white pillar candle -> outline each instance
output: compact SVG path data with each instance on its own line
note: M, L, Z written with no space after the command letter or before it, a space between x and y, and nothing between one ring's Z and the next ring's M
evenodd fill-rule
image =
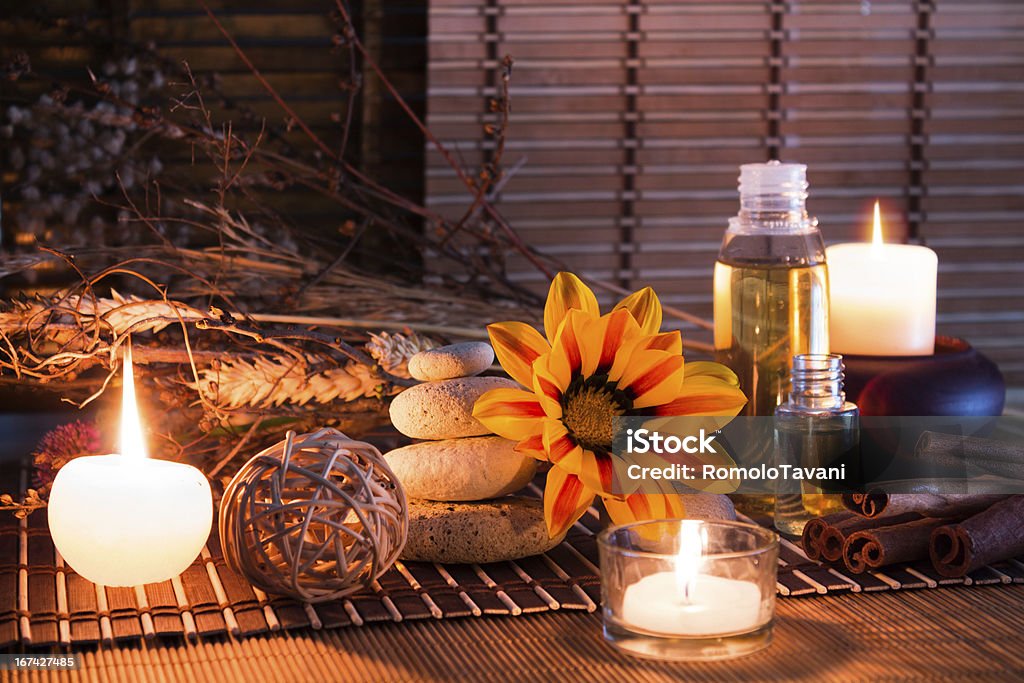
M883 243L879 208L876 202L873 243L850 243L831 246L826 251L830 293L830 350L836 354L875 356L921 356L934 354L936 306L937 257L934 251L922 246Z
M701 573L706 545L706 532L698 522L685 521L680 524L679 548L674 570L652 573L626 587L623 597L622 619L629 628L662 635L695 637L737 634L752 631L763 624L761 590L755 583Z
M53 484L48 509L49 528L55 545L70 567L92 582L110 586L130 586L163 581L178 575L190 565L201 551L210 533L212 521L212 495L207 479L197 468L180 463L116 454L76 458L61 468Z
M70 461L59 470L52 487L47 510L49 527L55 546L69 566L82 576L96 583L112 586L131 586L167 580L179 574L193 562L208 539L212 523L212 493L206 477L197 469L189 465L147 458L135 399L130 350L125 357L121 439L121 454L81 457Z

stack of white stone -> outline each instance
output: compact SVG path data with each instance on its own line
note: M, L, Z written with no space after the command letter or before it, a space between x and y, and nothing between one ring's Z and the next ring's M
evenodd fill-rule
M427 350L412 357L408 365L411 376L424 382L404 391L393 400L390 410L391 421L398 431L421 442L391 451L385 457L410 499L410 530L403 559L450 563L478 563L514 559L545 551L561 540L548 538L540 500L510 495L528 484L536 472L536 460L515 451L515 443L493 434L472 415L473 405L485 392L497 388L519 388L510 378L476 376L491 366L495 356L490 346L482 342L468 342Z

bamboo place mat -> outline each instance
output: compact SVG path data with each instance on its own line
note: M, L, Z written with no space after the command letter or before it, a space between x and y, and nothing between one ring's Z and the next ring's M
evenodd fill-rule
M599 613L556 613L511 619L451 619L379 624L373 628L301 629L240 639L222 636L199 639L153 639L75 648L79 670L22 672L0 671L0 682L67 683L182 683L240 681L267 683L320 683L339 680L347 683L416 682L497 683L627 681L639 683L770 681L804 683L872 683L1024 681L1024 586L1010 585L977 590L898 591L876 594L869 601L847 592L811 600L779 600L772 646L744 658L720 662L674 663L627 657L603 642Z
M595 612L600 600L595 534L602 524L598 512L591 508L562 544L545 554L516 561L479 565L444 565L425 563L397 563L370 590L343 600L311 605L265 594L226 566L215 537L187 572L170 581L131 588L100 587L77 575L58 558L47 529L45 509L19 521L9 514L0 519L0 645L42 646L121 642L159 637L207 638L227 634L238 637L304 628L326 629L367 624L490 615L515 616L560 610ZM789 597L931 588L940 586L1024 583L1024 563L1012 561L981 569L962 579L947 579L937 576L927 562L885 568L884 572L851 575L809 560L797 545L783 539L777 587L780 596Z
M81 670L20 675L0 671L0 679L61 683L81 682L159 681L163 683L192 683L196 681L257 681L268 683L317 683L342 680L347 683L424 682L496 683L626 681L641 683L767 681L792 681L804 683L1017 681L1024 680L1024 586L1007 586L976 590L899 591L879 594L866 601L848 593L811 600L780 600L776 610L774 643L766 650L734 660L687 664L643 659L620 654L602 641L600 614L583 612L558 613L504 620L427 620L405 624L382 624L372 629L301 630L243 639L220 637L199 640L141 641L79 649Z

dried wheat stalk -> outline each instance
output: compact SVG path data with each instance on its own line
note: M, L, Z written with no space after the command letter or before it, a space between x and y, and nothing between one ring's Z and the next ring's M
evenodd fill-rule
M315 366L324 364L320 359L308 356L298 358L281 355L250 358L225 358L199 371L199 380L188 385L198 391L212 403L225 410L254 409L268 409L285 405L303 406L311 402L326 404L339 400L348 402L361 398L380 397L385 390L380 378L366 364L350 363L343 366L317 370ZM407 363L413 354L436 345L433 341L415 334L406 335L382 333L374 336L365 348L383 369L398 377L408 377ZM388 393L393 393L397 390L393 386Z
M433 341L416 334L393 334L385 332L372 336L363 351L347 344L339 337L309 328L263 328L213 307L208 315L180 301L148 299L115 291L107 298L68 292L10 302L0 313L0 370L11 370L19 379L45 381L70 378L98 364L109 369L104 386L117 367L117 349L130 333L156 341L156 354L156 361L191 365L192 380L183 383L199 392L200 402L212 411L228 411L241 408L273 408L288 404L292 406L388 395L407 383L406 363L411 355L433 345ZM221 330L229 336L249 337L261 343L233 353L202 354L198 361L189 330ZM340 351L345 360L307 349L306 341ZM181 329L185 343L167 341L171 324ZM183 352L175 355L166 352L176 347Z
M0 330L7 334L33 335L43 333L51 336L53 341L61 341L71 331L79 331L92 324L118 336L131 332L159 332L180 317L188 322L205 317L201 312L181 302L150 300L134 295L123 295L112 289L110 298L64 294L3 302L7 306L0 310Z

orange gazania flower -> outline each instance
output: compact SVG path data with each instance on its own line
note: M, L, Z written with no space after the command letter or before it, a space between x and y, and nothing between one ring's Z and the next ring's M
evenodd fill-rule
M638 520L681 517L686 513L676 492L622 494L622 486L613 487L615 471L612 450L615 416L669 416L692 415L735 416L746 402L733 373L718 363L694 362L684 364L680 332L659 333L663 308L653 290L647 287L621 300L609 314L601 315L595 295L575 275L563 272L553 278L544 312L544 337L529 324L511 321L487 326L497 358L508 375L528 389L498 389L487 392L475 404L473 415L495 433L518 442L517 450L552 463L543 497L548 531L552 537L560 535L582 516L598 494L615 524Z

